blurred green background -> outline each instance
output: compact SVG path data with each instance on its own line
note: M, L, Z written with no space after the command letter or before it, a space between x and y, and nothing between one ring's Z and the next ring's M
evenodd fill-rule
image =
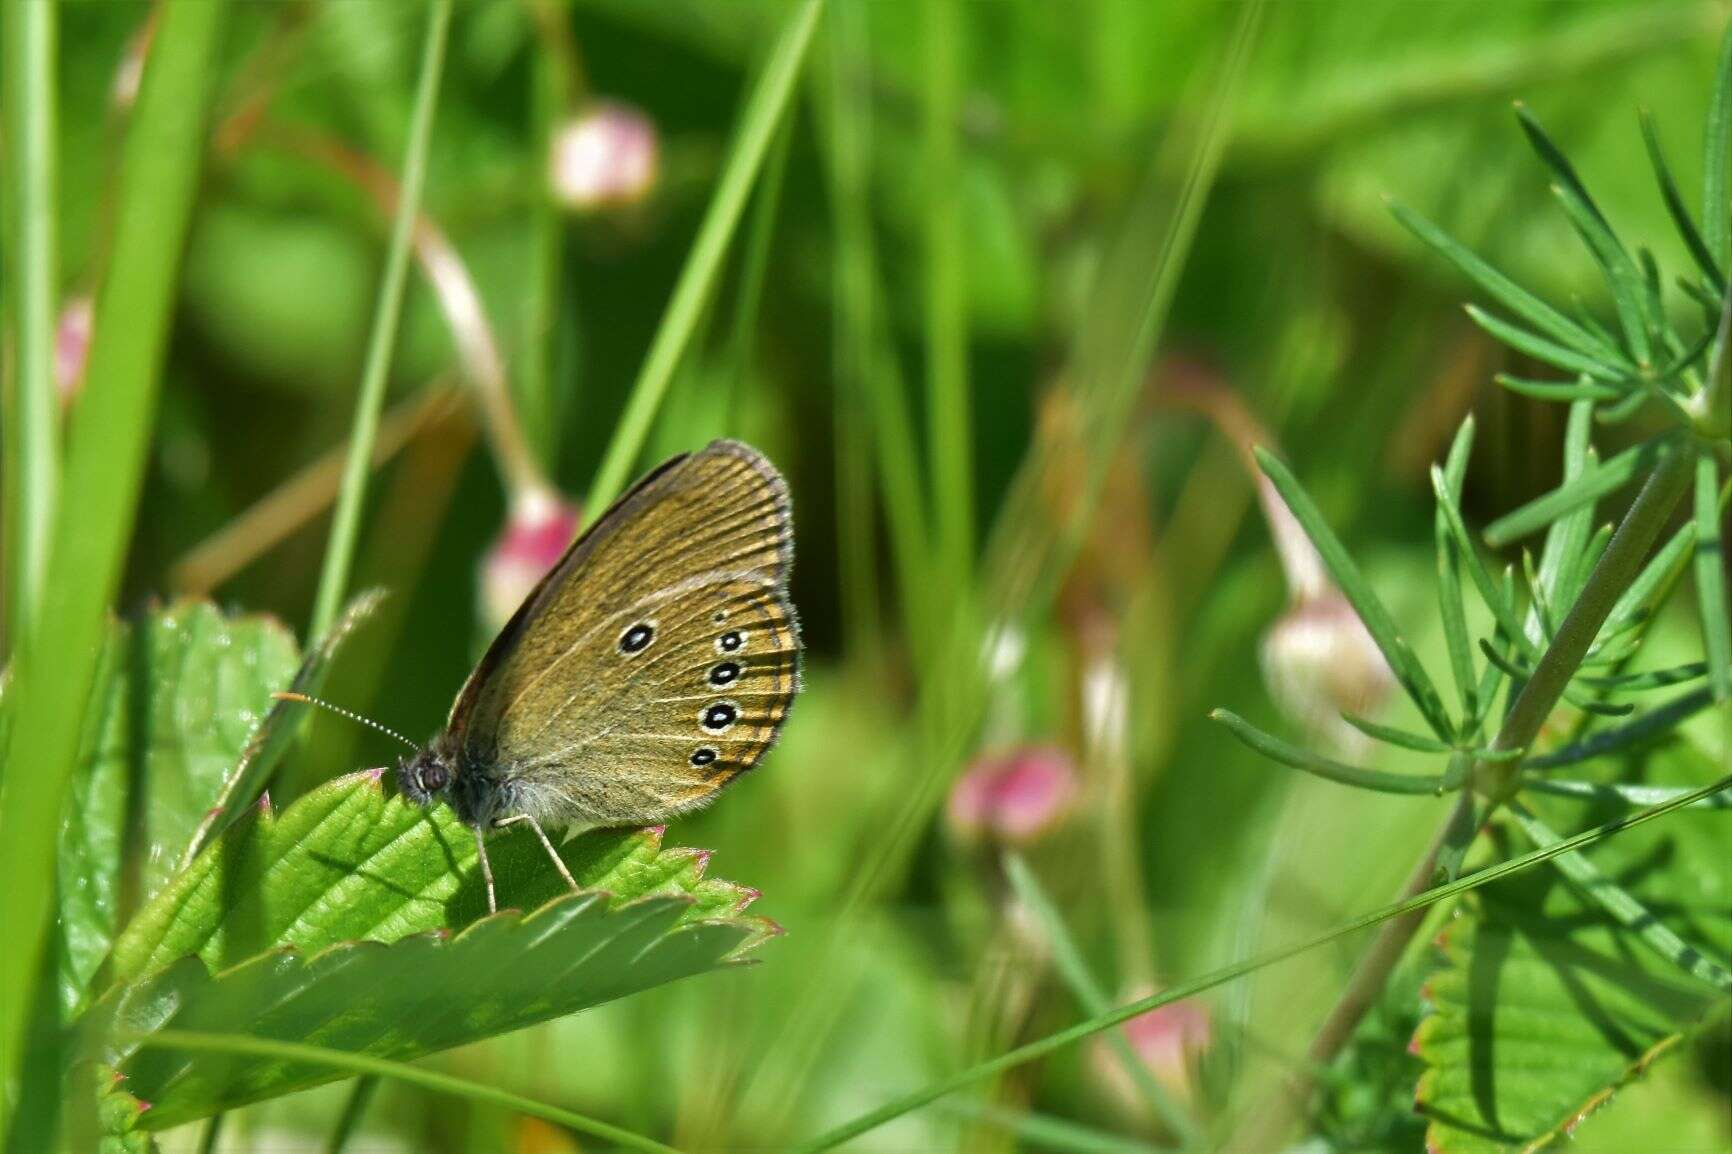
M1019 747L1055 749L1078 793L1022 843L1113 997L1144 991L1336 922L1393 896L1447 803L1363 795L1281 773L1205 719L1220 704L1284 733L1305 732L1271 697L1264 666L1290 595L1240 454L1248 422L1288 457L1428 657L1440 652L1432 602L1430 465L1470 409L1482 428L1464 503L1481 523L1555 484L1562 414L1492 389L1494 371L1528 372L1461 315L1467 287L1395 225L1383 197L1411 204L1545 296L1606 312L1600 281L1519 138L1509 102L1524 100L1567 150L1609 216L1674 270L1686 264L1640 154L1636 109L1650 108L1681 185L1697 187L1702 120L1725 3L1271 2L1256 20L1236 2L832 0L794 103L639 465L725 434L756 443L786 472L794 492L808 684L770 760L669 840L714 849L710 872L763 889L758 908L788 929L751 969L705 977L441 1059L447 1067L698 1149L769 1149L1081 1015L1011 902L987 832L958 832L941 805L954 780ZM484 430L464 334L491 342L532 454L564 498L580 506L690 248L753 78L790 7L767 0L481 0L459 6L432 139L424 219L449 244L435 293L422 247L392 368L388 449L365 516L355 585L391 589L389 607L350 643L325 695L415 736L433 733L487 638L483 563L508 522L513 494ZM234 6L178 302L161 408L120 606L191 593L304 629L318 580L335 472L317 464L346 438L390 222L377 205L405 145L425 9L406 0L271 0ZM88 1L61 9L59 242L66 300L89 295L101 278L129 66L148 42L150 5ZM1228 1147L1340 990L1358 942L1274 969L1210 1002L1209 1038L1166 1081ZM1583 1149L1723 1148L1732 1138L1724 1046L1674 1059L1578 1132ZM1415 971L1369 1026L1364 1079L1329 1101L1317 1149L1420 1149L1406 1039L1419 1012ZM567 1136L471 1105L385 1086L352 1150L554 1151L580 1148ZM1132 1140L1165 1140L1097 1046L1010 1074L990 1101ZM560 203L550 144L600 102L640 111L659 153L653 182L609 205ZM223 1134L224 1150L319 1150L343 1095L330 1089L241 1112ZM1037 1149L975 1105L918 1113L859 1142L866 1150ZM396 755L386 740L320 716L275 796ZM905 469L884 453L884 414L901 404L913 435ZM929 403L946 379L966 385L960 430ZM940 645L932 627L955 614L979 629ZM1079 517L1080 475L1100 481L1094 520ZM914 535L897 486L930 514ZM1038 572L1046 593L999 596ZM451 310L469 283L480 312ZM981 676L982 647L1008 660Z

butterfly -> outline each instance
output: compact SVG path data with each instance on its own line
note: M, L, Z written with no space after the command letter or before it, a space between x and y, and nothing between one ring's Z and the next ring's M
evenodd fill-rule
M492 830L520 823L529 825L568 884L578 887L546 832L547 826L631 826L657 824L710 803L722 788L758 763L775 742L800 685L800 633L788 588L793 549L790 495L785 480L762 454L742 442L718 439L699 451L671 458L641 479L570 545L499 633L461 689L441 733L397 766L396 782L403 797L423 807L445 801L474 833L490 912L498 906L484 837Z

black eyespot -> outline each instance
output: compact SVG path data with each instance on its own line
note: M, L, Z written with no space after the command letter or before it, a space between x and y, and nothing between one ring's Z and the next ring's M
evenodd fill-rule
M635 654L646 648L654 638L655 632L653 625L642 621L633 625L622 634L618 643L619 650L625 654Z
M718 624L726 620L727 616L726 610L717 610L713 616L713 621Z
M705 708L700 717L700 723L705 730L714 733L723 732L734 723L738 715L737 707L731 702L724 701L715 703Z
M741 673L741 668L739 664L733 661L722 661L711 668L708 677L709 683L714 686L725 686L738 679Z
M716 644L719 651L729 653L739 651L744 646L744 636L736 630L722 634L718 639Z
M717 751L710 747L700 747L691 754L690 763L696 767L705 767L715 762L718 756Z

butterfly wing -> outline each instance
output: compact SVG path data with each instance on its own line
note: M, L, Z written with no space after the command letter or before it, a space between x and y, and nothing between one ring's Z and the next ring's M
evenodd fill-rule
M761 453L736 441L716 441L699 452L675 458L638 483L577 540L501 632L458 697L448 727L448 740L460 745L465 772L482 772L499 784L512 809L546 820L615 825L652 823L704 804L725 784L757 763L773 743L798 685L799 634L787 587L792 551L790 503L785 481Z

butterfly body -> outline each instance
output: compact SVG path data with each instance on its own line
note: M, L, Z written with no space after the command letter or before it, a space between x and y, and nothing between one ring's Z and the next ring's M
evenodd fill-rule
M465 823L480 831L521 819L541 825L627 826L658 823L707 804L726 784L757 764L776 738L798 686L799 632L786 584L792 559L791 509L786 483L760 452L725 439L669 461L641 480L574 542L501 631L458 696L442 733L398 767L399 790L418 805L447 800Z

